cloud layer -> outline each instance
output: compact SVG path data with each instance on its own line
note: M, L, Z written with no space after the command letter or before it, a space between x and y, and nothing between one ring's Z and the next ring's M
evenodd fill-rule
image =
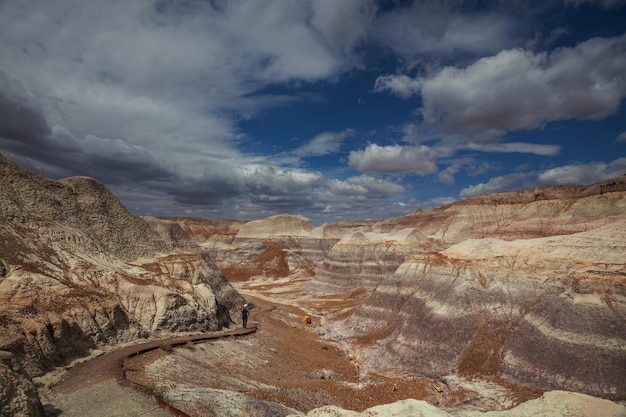
M567 181L593 181L626 172L622 159L555 162L567 149L562 141L509 136L518 132L537 132L556 121L583 120L602 121L618 113L626 95L626 35L597 36L553 49L546 46L572 31L563 27L533 27L531 8L495 4L479 9L460 1L387 3L373 0L312 0L172 1L150 0L95 2L68 0L49 2L5 0L0 3L0 153L55 179L75 175L93 176L111 188L131 210L141 213L251 219L284 212L304 214L319 223L326 220L384 218L484 191L494 191L532 184L558 184ZM539 158L542 168L496 175L503 165L491 156ZM580 1L546 2L542 10L571 12L589 6ZM616 1L592 2L595 9L623 10ZM607 141L623 148L624 125ZM350 119L348 115L368 106L368 120ZM494 177L483 181L472 180L488 173ZM534 49L541 37L545 50ZM433 188L456 185L456 191Z

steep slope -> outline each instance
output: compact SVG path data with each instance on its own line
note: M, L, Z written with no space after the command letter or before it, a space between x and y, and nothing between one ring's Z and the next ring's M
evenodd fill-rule
M11 163L0 155L0 351L10 351L29 376L36 376L100 346L146 336L153 331L193 331L216 330L231 324L230 314L235 312L243 299L227 282L207 254L176 225L153 219L145 220L132 214L101 184L90 178L78 177L55 181L45 178Z
M622 398L626 393L626 381L621 370L626 368L626 267L622 256L626 253L626 220L602 228L572 235L507 242L494 239L468 240L439 253L412 256L378 286L369 299L348 319L335 325L334 334L365 339L361 358L369 369L383 369L398 365L405 372L429 375L435 377L457 373L467 377L502 377L542 389L566 389L601 396ZM382 335L380 339L372 338L376 334Z
M202 243L209 241L216 242L223 241L228 243L234 239L244 222L235 220L223 220L225 219L211 220L197 218L179 217L171 216L169 217L161 217L158 219L177 225L192 239L197 242Z
M626 175L614 179L588 186L563 186L483 195L467 199L435 210L425 211L418 211L394 221L385 222L387 227L400 228L416 228L425 234L449 245L471 238L481 239L491 237L506 240L522 239L569 234L592 229L610 223L614 218L623 216L625 211L624 194L626 190Z

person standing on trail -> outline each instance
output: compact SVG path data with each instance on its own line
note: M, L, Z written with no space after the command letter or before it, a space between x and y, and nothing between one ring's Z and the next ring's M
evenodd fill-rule
M247 328L248 315L249 313L248 308L247 310L248 304L244 304L243 308L242 309L242 314L243 328Z

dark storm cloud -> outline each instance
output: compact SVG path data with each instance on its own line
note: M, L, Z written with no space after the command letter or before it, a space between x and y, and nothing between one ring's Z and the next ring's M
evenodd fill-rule
M163 185L163 189L178 202L183 205L201 205L209 207L219 206L224 201L242 195L244 190L238 178L233 174L229 175L227 170L219 174L208 174L201 178L185 176L179 177L176 181Z
M50 128L40 109L27 94L19 80L13 79L0 71L0 137L4 139L3 143L8 144L12 141L16 141L25 145L27 143L38 146L46 142L42 139L51 133Z

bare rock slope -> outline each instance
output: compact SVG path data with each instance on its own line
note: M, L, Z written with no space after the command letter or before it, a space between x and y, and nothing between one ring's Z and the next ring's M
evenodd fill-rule
M216 330L231 324L230 316L243 299L226 281L205 251L201 250L178 225L156 219L143 219L132 214L100 183L90 178L77 177L56 181L45 178L10 162L0 155L0 351L12 352L12 362L19 364L26 379L42 374L77 357L86 355L94 348L147 336L151 332L171 332ZM5 404L13 399L0 395L0 403Z
M626 378L621 370L626 369L626 260L626 176L589 187L575 187L485 196L428 213L422 212L400 219L391 229L414 228L442 245L444 249L437 251L417 250L407 256L394 272L384 276L365 303L348 318L334 325L334 334L357 338L375 334L381 335L361 349L362 360L372 369L384 369L399 363L401 371L440 377L453 374L467 377L501 378L543 390L565 389L615 399L626 398Z

